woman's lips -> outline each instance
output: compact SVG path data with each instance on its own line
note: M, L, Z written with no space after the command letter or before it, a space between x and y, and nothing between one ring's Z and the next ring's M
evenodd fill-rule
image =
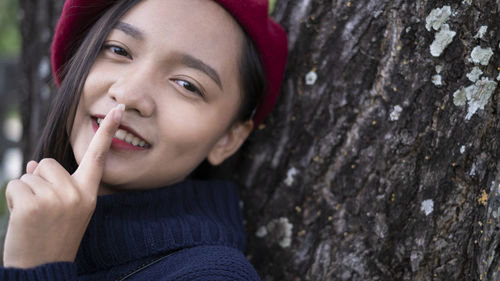
M151 145L145 141L142 137L129 127L122 125L121 124L116 132L111 144L111 148L115 149L130 150L142 150L147 149L151 147ZM94 132L98 130L99 124L103 120L104 116L100 117L101 116L92 117L92 121Z

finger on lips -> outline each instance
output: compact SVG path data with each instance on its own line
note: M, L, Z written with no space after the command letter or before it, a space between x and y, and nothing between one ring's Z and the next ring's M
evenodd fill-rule
M102 171L107 152L108 152L113 138L118 128L125 109L125 105L119 104L109 112L101 123L90 143L88 148L79 166L73 175L76 181L82 184L94 186L96 189L102 177Z

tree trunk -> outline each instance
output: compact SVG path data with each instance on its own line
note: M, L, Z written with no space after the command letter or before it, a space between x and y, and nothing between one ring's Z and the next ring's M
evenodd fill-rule
M499 73L500 3L493 1L411 1L366 0L362 1L337 1L284 0L276 2L275 18L285 26L289 36L290 57L278 107L264 125L255 131L243 154L237 174L242 185L249 238L249 256L264 280L500 280L499 228L500 218L500 174L497 167L499 130L497 77ZM473 83L466 75L476 67L484 73ZM489 47L494 54L488 61Z
M23 119L23 136L22 145L24 158L26 162L33 158L34 149L44 124L52 95L55 93L53 80L51 75L50 56L50 46L57 21L64 2L63 0L40 0L36 1L26 0L20 0L21 33L23 44L21 55L21 96L20 100Z
M274 15L289 33L290 57L278 107L263 126L258 127L238 159L237 180L242 184L249 239L248 255L264 280L500 280L500 263L498 227L500 223L500 174L497 169L499 132L497 76L500 57L496 55L500 39L499 4L494 1L409 1L367 0L363 1L281 0L276 3ZM22 31L24 40L23 65L26 107L24 111L27 160L46 113L47 103L51 96L48 48L62 0L31 1L22 0L21 5L24 12ZM473 76L479 69L484 73L475 83ZM482 36L480 30L483 25L488 27ZM490 59L487 47L494 52Z

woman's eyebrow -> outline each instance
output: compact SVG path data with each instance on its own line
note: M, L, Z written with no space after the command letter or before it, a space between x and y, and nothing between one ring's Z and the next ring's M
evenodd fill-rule
M209 76L218 86L222 91L223 89L220 78L216 70L210 66L199 59L196 58L190 55L184 53L182 54L181 55L181 63L189 67L194 68L203 72Z
M114 28L122 31L126 34L136 39L141 40L144 38L144 34L141 30L136 27L124 22L118 22Z

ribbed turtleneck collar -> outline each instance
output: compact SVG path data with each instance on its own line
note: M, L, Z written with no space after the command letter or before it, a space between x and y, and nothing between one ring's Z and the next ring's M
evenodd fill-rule
M245 243L245 239L239 202L239 198L236 187L231 182L215 181L206 182L194 181L187 181L172 186L157 189L102 196L98 196L96 209L83 238L76 260L80 273L89 273L109 268L118 265L152 256L166 253L178 249L201 245L220 245L234 247L243 250Z

